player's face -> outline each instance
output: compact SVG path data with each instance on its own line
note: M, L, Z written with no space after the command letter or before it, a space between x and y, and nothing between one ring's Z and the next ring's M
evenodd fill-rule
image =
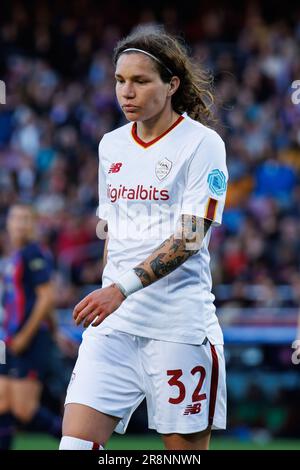
M126 117L130 121L145 121L151 119L163 111L168 102L170 85L162 81L160 75L156 69L152 59L141 53L131 53L129 54L122 54L118 60L115 73L116 81L116 93L118 101Z
M13 206L10 210L7 220L7 229L10 239L15 243L21 244L26 242L30 240L33 236L34 230L34 216L30 208L19 206Z

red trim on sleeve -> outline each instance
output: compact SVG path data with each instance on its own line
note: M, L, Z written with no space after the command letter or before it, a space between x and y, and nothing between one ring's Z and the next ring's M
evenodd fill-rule
M212 198L209 198L209 199L206 210L205 218L209 220L214 221L215 219L216 210L218 202L218 201Z

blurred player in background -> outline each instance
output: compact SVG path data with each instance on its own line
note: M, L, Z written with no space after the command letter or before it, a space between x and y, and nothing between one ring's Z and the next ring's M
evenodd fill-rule
M103 287L86 296L73 310L76 323L87 327L67 393L61 449L102 449L114 430L124 433L132 413L146 396L147 402L149 427L161 433L166 449L208 449L212 429L226 429L226 394L223 337L216 315L211 287L208 247L212 226L221 224L228 178L223 141L215 131L205 125L210 116L209 103L213 102L209 89L209 80L201 69L192 64L183 46L174 38L161 31L139 30L120 42L115 49L116 91L119 104L130 123L104 136L99 147L99 217L108 224L107 261L103 275Z
M52 353L54 346L51 329L53 322L52 315L54 303L54 291L51 279L53 269L51 259L48 252L44 251L40 245L35 239L35 215L31 206L23 204L15 204L10 209L7 220L7 228L11 250L11 254L4 269L3 302L4 318L3 322L4 338L6 345L6 364L0 365L0 449L10 449L16 424L21 424L32 430L47 432L58 437L60 433L61 419L49 410L41 406L40 401L44 380L50 370Z

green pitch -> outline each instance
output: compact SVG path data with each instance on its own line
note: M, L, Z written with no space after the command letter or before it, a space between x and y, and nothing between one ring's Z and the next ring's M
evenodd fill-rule
M259 444L246 441L244 442L233 439L216 437L212 439L211 445L211 449L218 450L300 450L300 440L273 440L266 444ZM116 436L118 435L112 437L107 447L108 450L162 450L163 446L159 437L150 435L144 437L131 435L123 436ZM16 439L14 449L17 450L56 450L58 447L58 441L45 435L39 434L19 434Z

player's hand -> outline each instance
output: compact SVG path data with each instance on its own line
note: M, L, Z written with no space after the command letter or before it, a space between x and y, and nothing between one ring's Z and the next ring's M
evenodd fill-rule
M28 337L24 334L20 332L13 337L9 343L9 349L13 354L17 355L21 354L26 350L29 345L30 341Z
M92 324L92 326L98 326L105 318L116 310L125 299L124 295L120 291L114 284L105 288L95 290L88 295L74 307L73 315L76 325L80 325L82 321L85 328Z

